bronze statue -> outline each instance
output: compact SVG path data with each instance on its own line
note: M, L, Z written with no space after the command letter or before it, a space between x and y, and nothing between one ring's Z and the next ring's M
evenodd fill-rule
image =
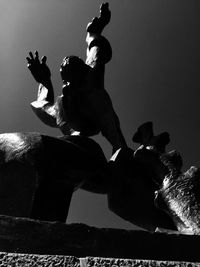
M64 135L63 140L68 140L73 137L75 143L82 138L80 148L89 137L101 132L111 144L113 148L113 155L108 165L100 152L99 156L103 159L101 167L101 178L91 175L92 179L87 179L78 186L94 192L107 193L109 208L124 219L153 231L157 226L196 234L200 233L199 169L193 166L185 173L181 172L182 162L181 156L176 151L166 152L165 148L169 141L169 134L165 132L157 136L154 136L151 122L143 124L134 135L133 140L141 145L135 152L128 148L121 131L118 118L114 110L109 96L104 87L104 78L105 64L111 59L112 53L111 47L107 39L101 35L104 28L110 21L111 14L107 3L101 6L99 17L92 20L87 27L87 58L85 64L80 58L73 56L65 57L61 65L60 71L63 82L63 94L54 102L54 96L50 70L46 64L46 56L39 60L38 52L33 56L32 52L28 58L28 66L37 82L40 83L37 101L32 103L33 110L43 122L51 126L60 128ZM86 149L84 153L90 152Z
M66 207L66 211L62 221L65 221L67 212L73 191L81 185L83 188L100 193L107 193L108 181L106 186L104 180L107 172L105 166L106 161L102 151L97 149L99 151L96 156L97 143L88 138L101 132L111 144L113 148L113 152L122 147L128 148L120 128L119 120L113 108L111 100L107 92L104 87L104 80L105 64L111 60L112 54L112 49L107 39L101 35L104 28L110 21L111 15L108 3L101 4L99 17L94 18L87 26L87 35L86 39L87 45L87 55L86 62L76 56L64 57L60 70L61 76L63 82L62 95L57 97L54 103L54 94L50 70L46 63L47 58L43 57L40 61L37 50L34 56L31 51L27 57L28 67L36 81L40 83L39 87L37 100L31 103L31 107L38 117L45 123L50 126L59 128L64 135L60 140L68 142L64 146L68 155L70 153L69 142L77 149L77 158L80 158L80 149L87 157L92 155L95 164L91 166L92 163L88 160L83 164L77 160L77 167L81 164L85 173L78 173L75 167L71 167L71 162L67 167L70 171L60 179L71 180L71 185L67 184L66 192L62 195L68 195L68 204L65 203ZM33 216L37 218L49 218L49 215L44 213L45 207L38 215L38 210L41 210L41 203L46 203L51 202L47 196L47 185L49 181L42 178L36 192L34 203L34 207L38 203L37 208L34 208ZM55 207L54 220L57 219L61 220L62 215L58 215ZM71 157L75 160L75 148ZM54 177L55 173L52 169L49 173ZM95 170L95 175L94 175L94 165L98 166ZM58 205L63 206L62 199ZM52 185L51 190L53 194L54 186ZM60 143L52 139L53 143ZM87 173L87 169L92 173ZM53 158L55 156L51 153ZM101 159L99 164L99 158Z
M40 119L45 123L50 126L59 128L65 136L82 136L89 137L97 134L101 132L113 147L113 152L122 147L127 147L126 143L121 131L119 120L113 108L111 100L107 92L104 87L104 80L105 64L111 60L112 54L112 49L107 39L101 35L104 28L109 22L111 17L111 13L107 2L101 5L100 12L100 16L93 19L87 26L87 35L86 39L87 45L87 57L85 62L77 56L69 56L64 58L60 69L61 77L63 82L62 95L58 97L54 104L54 94L51 79L51 73L46 63L47 58L43 57L40 62L37 50L34 56L31 51L27 57L28 67L36 81L40 83L39 87L37 100L31 104L33 110Z
M125 148L118 149L109 162L107 162L99 145L91 139L79 136L80 145L79 146L77 136L71 136L69 140L44 135L37 133L7 133L5 134L0 134L0 195L1 199L0 206L0 213L14 216L29 217L42 220L65 222L73 192L79 188L96 193L107 194L109 208L124 219L149 230L153 230L157 227L176 229L170 217L161 210L157 209L154 203L154 192L160 188L155 182L157 180L161 181L169 171L160 159L160 153L153 150L146 149L146 146L142 147L135 151ZM163 139L156 138L154 143L157 148L163 147Z
M97 181L101 178L101 174L107 166L107 162L103 153L99 145L91 139L84 140L80 137L80 146L77 142L73 142L73 135L69 141L61 138L52 137L36 133L6 133L0 135L0 214L25 217L32 217L30 218L52 221L60 221L65 222L70 204L72 193L83 185L85 181L90 180L93 176ZM89 184L92 188L92 183Z
M151 122L147 122L140 126L135 134L132 141L140 144L139 148L132 152L132 158L127 156L127 151L123 148L119 150L114 154L109 163L112 176L112 187L108 194L108 206L112 211L124 219L134 224L154 232L157 227L176 230L177 229L172 219L163 209L158 208L155 204L155 192L160 189L162 182L166 175L170 173L170 170L166 167L161 159L160 160L161 155L170 154L165 152L165 146L170 142L169 133L165 132L156 136L153 133L153 126Z
M157 227L178 230L184 233L200 234L199 168L192 167L187 172L181 173L182 158L176 151L166 152L165 148L170 140L167 132L154 136L152 123L148 122L139 127L132 140L140 145L136 152L127 147L126 143L120 128L119 120L113 108L111 100L104 87L104 79L105 65L112 57L111 47L107 39L101 35L104 28L110 21L111 14L107 3L101 6L99 17L92 20L87 27L87 58L85 63L79 58L75 56L64 57L60 70L63 83L62 95L54 101L54 94L50 70L46 63L46 56L40 60L37 50L34 55L30 52L27 59L29 68L36 81L40 83L37 100L31 104L36 115L45 123L50 126L59 128L64 135L58 138L36 133L10 133L0 134L0 213L15 216L30 217L34 219L65 222L73 192L79 188L102 194L107 194L109 209L130 222L149 230L154 231ZM89 137L101 132L113 147L113 155L108 163L100 146Z

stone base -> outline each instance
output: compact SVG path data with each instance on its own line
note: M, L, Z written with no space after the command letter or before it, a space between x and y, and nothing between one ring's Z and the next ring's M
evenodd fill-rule
M70 267L80 267L80 261L78 258L71 256L48 255L25 254L9 253L1 252L0 255L0 267L10 266L15 267L22 267L20 266L27 267L31 267L35 266L40 267L49 267L47 266L54 267L52 266L61 267L67 266Z
M159 261L170 262L200 262L200 255L199 251L200 243L200 236L165 233L159 233L136 230L129 230L102 228L93 227L82 224L67 224L55 222L50 222L38 221L24 218L4 216L0 215L0 251L5 253L0 254L0 260L12 258L18 258L22 260L27 258L27 262L36 259L43 262L49 259L53 262L60 261L64 264L69 265L51 265L54 266L79 266L79 262L78 258L87 258L87 261L81 260L82 267L91 266L107 266L139 266L147 261L147 265L151 265L156 266L160 264ZM44 255L61 255L54 258L54 256L41 256ZM67 257L62 255L71 255L75 257ZM19 254L26 254L26 256L19 256ZM135 261L138 259L142 259L142 261ZM32 266L30 265L21 265L22 266ZM11 253L20 253L18 254L9 254ZM44 267L49 265L40 265ZM132 259L130 261L124 259ZM18 264L13 266L21 266Z
M107 258L96 258L88 257L85 259L86 265L84 266L89 267L181 267L195 267L200 266L200 263L194 263L170 261L165 261L145 260L139 260L127 259Z
M8 266L17 267L21 266L26 267L30 267L34 266L41 267L83 267L173 267L195 267L200 266L200 263L194 263L170 261L165 261L143 260L124 259L110 258L105 258L91 257L79 258L71 256L51 255L24 254L0 252L0 267Z

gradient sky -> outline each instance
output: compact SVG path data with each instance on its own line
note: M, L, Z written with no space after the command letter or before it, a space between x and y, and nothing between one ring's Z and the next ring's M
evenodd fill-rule
M119 116L123 132L128 143L133 148L138 147L131 143L132 135L140 124L150 120L154 122L156 132L168 131L171 135L171 142L169 149L177 149L183 156L185 169L193 165L200 166L200 116L199 112L200 92L200 41L199 30L200 19L199 15L200 5L199 0L109 0L112 13L112 21L105 31L105 35L109 38L113 48L113 59L108 65L106 71L106 87L112 99L115 109ZM27 69L25 59L29 51L38 50L41 56L46 54L52 73L52 78L55 88L55 95L59 94L61 90L61 80L59 74L59 68L62 58L67 55L74 54L85 58L85 27L90 19L97 15L101 1L95 0L0 0L0 79L1 83L0 100L0 112L1 132L36 131L55 136L60 135L59 131L42 124L29 107L29 103L34 100L37 93L37 85ZM96 195L80 190L73 196L68 222L81 222L102 227L112 227L134 229L134 226L124 221L108 210L105 196ZM107 157L111 155L111 146L101 137L95 138L101 145Z

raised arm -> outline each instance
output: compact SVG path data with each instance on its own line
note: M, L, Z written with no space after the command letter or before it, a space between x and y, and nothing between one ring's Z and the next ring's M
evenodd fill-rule
M93 18L91 22L90 21L86 28L87 32L87 38L86 36L87 47L87 55L86 64L93 68L100 66L104 66L105 64L111 60L112 54L112 49L110 45L110 44L106 38L102 36L102 32L105 27L110 21L111 17L111 13L109 9L109 3L105 3L101 5L100 9L100 13L99 17L97 17Z
M49 68L46 63L47 59L47 58L45 55L40 61L38 52L36 51L34 55L33 56L32 52L29 52L29 57L25 58L27 59L27 66L37 83L38 82L39 83L39 87L38 96L37 100L44 100L49 102L52 103L54 102L54 95L53 86L51 80L51 73Z
M112 49L108 40L103 36L102 37L102 32L106 25L110 22L111 14L108 3L106 3L101 5L100 9L100 13L99 17L94 18L87 26L87 36L86 41L88 46L87 49L87 55L86 64L91 67L91 71L89 72L89 76L88 83L91 90L88 98L98 125L100 126L101 132L105 138L109 141L113 148L113 152L122 147L127 147L125 139L123 135L120 127L120 123L117 115L114 110L110 97L105 89L104 84L104 80L105 64L111 60L112 54Z
M53 127L57 127L56 120L54 104L54 95L53 86L51 80L51 73L49 68L46 63L47 59L44 55L40 61L38 52L36 51L33 56L32 52L29 53L29 57L25 58L27 59L27 66L34 78L39 84L37 99L37 100L31 103L31 106L35 114L46 124Z

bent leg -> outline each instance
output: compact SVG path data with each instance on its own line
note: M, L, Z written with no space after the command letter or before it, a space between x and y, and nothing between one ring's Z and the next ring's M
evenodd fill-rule
M34 199L31 215L31 219L36 219L50 221L59 221L65 223L67 218L68 213L74 188L72 185L68 185L65 181L61 180L49 179L43 179L39 185L38 189L37 189L35 194Z
M34 169L29 166L20 163L16 161L17 162L7 162L0 165L0 214L5 215L20 217L30 217L34 194L36 187L36 173Z

